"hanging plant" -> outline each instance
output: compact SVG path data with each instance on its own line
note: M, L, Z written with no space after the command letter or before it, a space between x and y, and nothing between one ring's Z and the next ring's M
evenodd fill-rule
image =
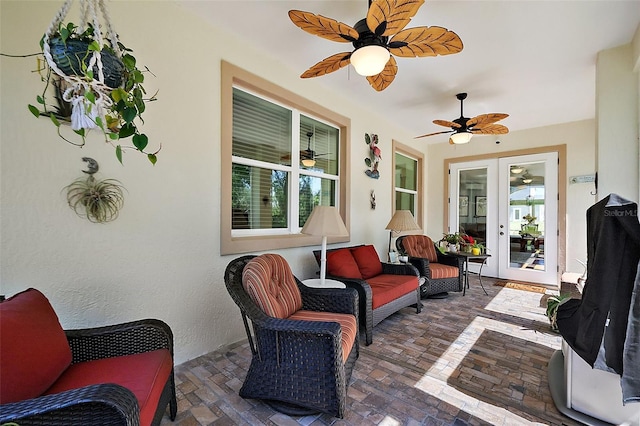
M122 163L124 150L134 150L144 154L152 164L156 163L159 150L147 152L148 138L138 127L147 102L156 100L155 94L147 98L143 85L145 73L137 67L137 63L132 51L119 42L116 34L112 29L102 0L80 0L83 17L79 25L69 22L65 26L62 22L74 0L66 0L39 43L45 58L44 66L39 70L45 85L43 92L36 99L39 107L29 104L29 109L35 117L48 116L62 139L77 146L83 146L88 132L92 129L101 129L106 142L114 146L117 159ZM73 131L81 138L77 143L61 134L61 122L69 122ZM99 8L103 14L106 28L103 34L96 12ZM49 105L47 97L49 90L53 90L57 106ZM131 145L124 145L122 141L131 137Z
M83 161L87 161L89 165L89 171L82 171L90 176L83 177L76 180L66 187L68 204L73 209L78 216L85 218L94 223L105 223L115 220L124 204L124 199L123 188L120 182L114 179L98 180L92 175L98 171L98 165L96 161L87 157L83 157Z
M381 158L381 149L377 146L378 142L378 135L374 134L368 135L370 134L365 133L365 142L369 147L369 156L366 158L364 160L367 167L371 167L371 170L366 170L365 174L371 178L378 179L379 177L378 165Z

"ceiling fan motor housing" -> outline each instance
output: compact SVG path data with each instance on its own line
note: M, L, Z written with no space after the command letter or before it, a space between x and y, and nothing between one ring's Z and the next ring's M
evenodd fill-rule
M386 49L388 49L387 45L389 37L385 36L377 35L372 32L367 25L366 19L362 19L354 25L354 29L357 31L359 35L358 39L353 41L353 46L357 49L365 46L369 46L374 45L383 47Z

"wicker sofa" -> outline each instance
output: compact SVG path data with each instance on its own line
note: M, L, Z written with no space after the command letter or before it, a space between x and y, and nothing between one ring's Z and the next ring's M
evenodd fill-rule
M358 328L358 293L352 289L322 288L308 288L296 279L285 260L277 254L268 253L260 256L244 255L231 261L225 271L225 284L230 295L240 309L252 353L252 360L239 394L243 398L260 399L276 410L294 416L322 412L341 418L345 415L347 389L353 368L359 355Z
M360 302L360 323L365 329L365 337L367 346L372 343L373 327L392 314L405 307L415 305L417 314L421 312L419 285L420 281L419 272L412 264L394 264L381 262L374 246L370 245L359 245L328 250L326 256L326 277L343 282L348 287L354 288L358 291ZM321 261L321 250L313 250L314 255L319 266Z
M111 326L78 330L63 330L54 311L46 297L38 290L28 289L0 303L0 424L15 423L21 425L159 425L169 405L171 420L175 419L177 409L173 365L173 336L171 330L164 322L157 320L142 320Z

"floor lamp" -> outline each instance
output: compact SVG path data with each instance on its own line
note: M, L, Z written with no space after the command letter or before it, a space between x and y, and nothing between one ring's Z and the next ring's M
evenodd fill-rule
M331 206L316 206L307 220L300 233L317 236L322 236L321 260L320 265L320 273L321 285L324 285L326 274L326 253L327 237L348 237L349 234L340 215L335 207Z
M394 232L398 234L401 232L417 230L421 229L419 225L415 221L410 211L408 210L397 210L394 214L387 226L385 228L386 230L390 230L389 245L389 254L392 250L392 246L391 243ZM389 255L389 261L392 261L390 254Z

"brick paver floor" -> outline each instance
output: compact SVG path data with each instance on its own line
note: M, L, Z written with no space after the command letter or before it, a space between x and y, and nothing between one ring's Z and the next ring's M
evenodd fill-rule
M325 415L290 417L274 411L260 401L240 399L238 392L250 362L250 349L245 341L194 359L176 367L176 377L178 396L178 417L172 424L165 415L162 426L236 425L400 425L578 425L574 421L561 415L552 402L547 379L547 364L553 352L560 348L560 336L550 332L544 308L547 295L497 286L490 278L483 279L488 296L484 294L477 282L477 277L471 277L471 286L465 297L460 293L451 293L447 299L424 299L422 313L416 314L415 309L406 308L391 316L374 328L374 340L370 346L361 345L360 356L354 369L347 397L347 412L344 420Z

